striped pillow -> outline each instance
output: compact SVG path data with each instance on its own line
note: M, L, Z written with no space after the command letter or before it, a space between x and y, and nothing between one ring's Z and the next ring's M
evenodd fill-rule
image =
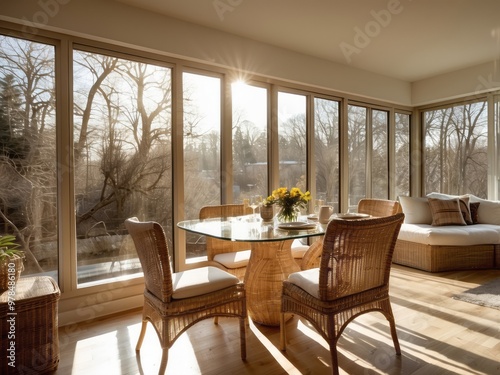
M428 198L429 206L431 211L432 217L432 226L458 225L467 225L465 221L460 208L460 204L459 199L446 199Z

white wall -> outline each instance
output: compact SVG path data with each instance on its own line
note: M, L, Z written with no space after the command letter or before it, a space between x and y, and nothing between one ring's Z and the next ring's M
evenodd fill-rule
M445 100L450 100L458 97L479 95L486 92L500 89L500 66L496 62L492 62L444 74L416 82L412 84L412 105L417 106Z
M166 54L238 69L293 82L299 82L347 93L403 105L411 105L411 87L410 83L300 54L214 30L136 9L113 1L93 0L18 0L1 2L0 17L5 20L27 22L26 32L36 30L33 21L41 22L48 29L117 43Z
M293 82L298 82L360 96L408 106L417 106L493 90L500 88L500 67L493 62L411 83L395 79L304 55L202 27L134 8L109 0L18 0L1 2L0 19L26 24L25 31L37 31L33 23L39 23L44 28L99 40L108 41L145 50L241 70Z

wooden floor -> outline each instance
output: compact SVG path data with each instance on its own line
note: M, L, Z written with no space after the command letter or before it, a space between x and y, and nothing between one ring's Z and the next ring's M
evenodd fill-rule
M379 313L372 313L359 317L348 326L338 344L340 368L342 374L410 374L421 375L444 374L500 374L500 310L475 305L453 299L454 294L499 277L500 270L467 271L432 274L394 265L391 278L391 299L402 351L402 357L396 357L386 319ZM266 375L289 374L330 374L330 358L326 344L306 322L295 317L287 323L288 344L286 353L279 350L279 329L250 324L247 331L247 361L240 360L237 319L222 318L216 326L211 319L199 323L182 335L170 350L167 374L180 375L200 374L227 375L251 374ZM136 357L135 346L140 330L141 313L137 310L93 322L60 328L61 361L56 374L86 375L91 374L121 375L130 374L157 374L161 353L155 330L149 325L140 356Z

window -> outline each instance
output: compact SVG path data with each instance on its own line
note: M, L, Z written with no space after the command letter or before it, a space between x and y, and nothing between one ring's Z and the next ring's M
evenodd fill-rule
M487 166L488 142L487 101L479 101L461 105L425 111L422 115L425 129L424 141L425 153L425 168L424 181L426 194L434 191L449 194L463 194L470 193L485 199L488 195L488 170Z
M217 205L221 203L221 105L220 101L221 95L221 79L216 77L184 72L183 76L184 154L184 183L185 191L184 196L185 218L190 219L198 218L201 207L205 205ZM187 232L186 237L186 258L205 256L206 252L204 237Z
M77 249L77 271L79 284L107 280L117 277L142 272L135 248L122 224L129 216L136 216L143 220L154 220L163 225L171 242L172 237L170 224L172 215L171 191L171 72L169 68L80 50L74 52L73 86L74 90L74 165Z
M389 175L388 144L389 146L388 137L388 111L372 110L371 133L372 142L371 149L372 160L371 165L371 198L387 199L389 192Z
M405 196L410 196L410 115L396 112L395 115L395 182L396 196L402 195Z
M368 109L364 107L348 105L348 132L347 136L348 152L349 191L348 206L349 209L355 210L360 199L366 197L366 147L367 141L366 137Z
M16 237L26 255L24 275L44 273L58 279L58 232L57 181L56 136L55 80L55 49L52 45L0 35L0 168L1 172L0 187L0 212L1 234L12 234Z
M340 182L339 167L340 163L339 156L340 152L339 147L339 138L340 134L339 127L339 102L327 99L319 98L314 98L314 161L316 185L315 197L320 200L333 206L335 212L339 212L339 194Z
M279 181L280 187L297 187L306 192L307 183L306 178L306 158L307 154L306 141L306 96L282 92L278 92L278 130L279 144L278 148L279 152Z
M266 198L268 191L268 173L267 146L268 112L267 103L269 91L265 88L254 86L240 82L232 83L232 104L233 108L232 115L232 142L233 182L233 202L240 202L252 195L259 195Z

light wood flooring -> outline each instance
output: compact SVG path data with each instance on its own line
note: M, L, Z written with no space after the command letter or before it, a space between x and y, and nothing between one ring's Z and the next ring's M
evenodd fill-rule
M451 298L455 294L500 277L500 270L463 271L432 274L394 265L391 278L391 299L402 351L402 357L396 357L386 319L379 313L370 313L359 317L348 326L338 344L341 374L407 374L422 375L445 374L500 374L500 310L459 301ZM279 328L266 327L250 323L247 332L247 361L241 361L239 354L238 324L236 319L220 318L218 326L210 319L197 324L180 337L170 350L167 374L178 375L204 374L223 375L257 374L262 375L295 374L330 374L330 357L326 344L305 321L295 317L287 323L288 344L286 353L279 350ZM154 329L150 324L140 355L136 357L135 348L141 325L141 312L136 310L96 321L72 326L60 327L61 362L56 374L88 375L93 374L119 375L132 374L157 374L161 355L161 349Z

